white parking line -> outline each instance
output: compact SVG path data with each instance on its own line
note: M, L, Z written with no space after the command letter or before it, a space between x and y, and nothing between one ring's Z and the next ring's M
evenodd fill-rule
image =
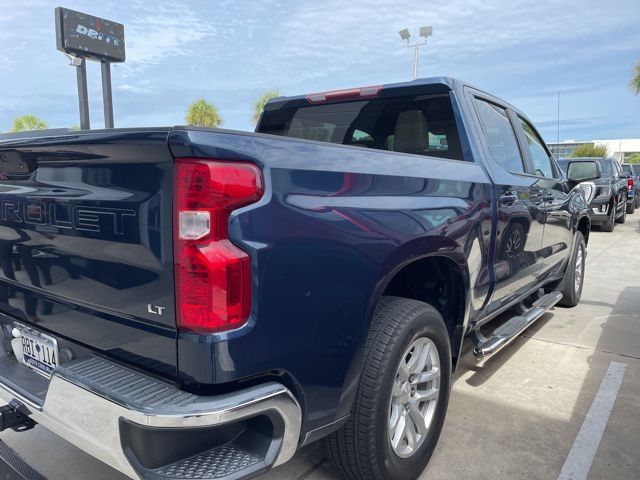
M564 464L558 480L586 480L593 461L597 452L600 442L621 386L625 370L626 364L612 361L579 431Z

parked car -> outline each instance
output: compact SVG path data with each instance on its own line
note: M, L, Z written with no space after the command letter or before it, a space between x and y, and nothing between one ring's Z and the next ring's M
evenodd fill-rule
M597 162L600 177L594 180L596 187L596 194L589 206L592 225L600 226L603 231L609 232L613 231L616 223L626 223L628 182L621 174L622 169L619 163L613 158L605 158L581 157L561 159L558 162L566 174L571 164L582 162Z
M621 164L623 175L627 176L628 185L627 214L633 214L636 208L640 206L640 164Z
M582 188L569 185L530 119L506 102L453 78L433 79L276 99L268 103L255 133L188 127L105 130L0 137L0 227L0 323L4 340L0 366L0 397L10 404L1 408L2 428L28 429L35 421L130 477L147 479L246 478L288 461L300 446L322 439L329 458L347 478L408 480L419 476L433 452L446 416L452 374L462 354L463 338L471 336L478 359L498 352L556 304L573 307L581 298L590 221ZM506 323L496 328L489 321L517 306Z

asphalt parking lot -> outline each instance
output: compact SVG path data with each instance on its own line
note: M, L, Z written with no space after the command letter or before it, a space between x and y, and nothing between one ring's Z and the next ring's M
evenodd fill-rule
M581 304L573 309L556 308L536 323L510 346L480 366L474 359L469 345L455 376L449 409L443 433L432 460L421 478L440 479L492 478L497 479L541 479L572 478L576 468L587 469L592 460L589 479L638 479L640 473L640 217L640 213L627 217L627 224L617 225L613 234L593 230L588 248L587 271ZM26 433L2 432L0 438L49 479L125 479L122 475L38 426ZM261 480L288 479L318 480L336 478L336 474L325 459L319 446L313 445L301 450L292 461L262 476ZM7 469L0 468L0 479L14 478ZM599 420L604 428L600 442L596 427ZM619 387L618 395L610 385L617 380ZM612 409L606 407L606 399L611 400Z

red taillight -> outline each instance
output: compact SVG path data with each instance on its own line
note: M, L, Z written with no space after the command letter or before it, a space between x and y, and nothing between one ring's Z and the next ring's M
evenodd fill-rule
M381 86L371 86L366 87L347 89L310 94L306 96L307 101L313 104L323 103L333 101L343 101L362 98L369 98L378 96L383 87Z
M629 190L633 189L634 185L634 179L630 178L628 180L628 188Z
M239 327L248 320L251 304L251 272L250 259L246 253L229 241L227 231L229 215L233 210L259 200L264 192L261 170L252 163L188 158L180 158L176 160L174 189L175 195L174 257L177 304L177 324L180 329L199 332L215 332Z

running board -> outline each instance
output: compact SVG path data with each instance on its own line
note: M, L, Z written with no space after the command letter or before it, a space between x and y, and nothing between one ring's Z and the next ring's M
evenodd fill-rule
M494 330L489 338L485 337L478 331L475 336L476 344L473 353L478 358L485 358L497 352L506 346L556 304L562 299L562 292L554 291L541 297L533 303L532 307L522 314L512 318Z

